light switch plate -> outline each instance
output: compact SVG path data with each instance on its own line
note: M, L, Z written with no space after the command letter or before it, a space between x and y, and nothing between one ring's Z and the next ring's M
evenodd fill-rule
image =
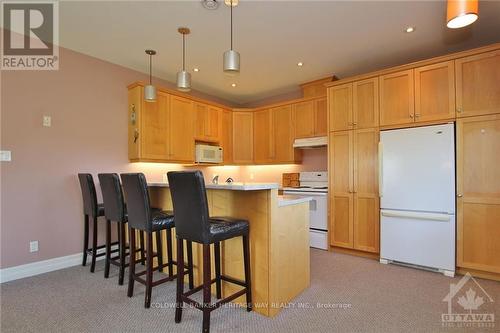
M37 252L38 252L39 248L39 245L38 241L34 240L36 241L30 241L30 253Z
M11 161L11 151L3 150L1 151L0 152L0 161Z
M44 115L43 118L43 126L46 127L51 127L51 116Z

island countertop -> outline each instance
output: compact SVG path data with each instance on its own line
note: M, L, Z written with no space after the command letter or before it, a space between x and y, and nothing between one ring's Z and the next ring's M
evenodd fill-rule
M206 188L209 189L234 190L239 191L251 191L264 190L279 189L279 183L260 183L234 182L231 183L220 183L218 184L206 183ZM164 182L150 182L147 186L154 187L169 187L169 184Z

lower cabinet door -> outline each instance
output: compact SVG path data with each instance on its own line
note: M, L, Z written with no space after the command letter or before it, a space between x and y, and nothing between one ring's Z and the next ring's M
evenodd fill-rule
M374 195L370 196L361 196L356 193L354 196L354 239L354 248L358 250L376 253L379 253L379 218L380 214L378 201L378 197Z
M336 246L349 248L353 248L353 193L344 195L340 194L334 194L331 199L332 215L333 220L331 233L331 245Z

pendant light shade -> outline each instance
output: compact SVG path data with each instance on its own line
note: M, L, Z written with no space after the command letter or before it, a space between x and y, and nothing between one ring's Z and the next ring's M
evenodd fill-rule
M178 32L183 35L182 36L183 45L182 46L183 50L182 59L182 70L177 73L177 88L178 90L183 92L187 92L191 90L191 74L185 70L185 36L190 33L190 29L185 27L179 27Z
M475 22L478 18L478 0L448 0L447 5L447 27L452 29L461 28L471 24Z
M223 71L228 74L233 75L237 75L240 71L240 55L237 51L233 50L233 7L237 6L237 1L233 0L226 0L225 2L230 8L230 18L231 16L230 25L230 37L231 49L223 53Z
M145 51L149 56L149 85L144 86L144 98L146 102L155 102L156 100L156 87L152 85L152 56L156 54L156 50L149 50L149 49Z

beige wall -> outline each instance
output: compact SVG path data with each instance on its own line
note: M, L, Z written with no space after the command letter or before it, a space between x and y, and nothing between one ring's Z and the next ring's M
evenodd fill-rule
M81 252L83 232L81 195L76 174L80 172L91 172L96 179L98 172L144 172L150 181L161 181L166 171L183 168L177 165L154 163L129 163L127 159L127 84L134 81L147 79L143 74L103 61L68 50L60 49L60 71L13 71L1 73L1 150L12 150L12 162L1 162L1 219L0 223L1 243L1 260L0 267L4 268ZM231 175L237 181L249 181L253 173L253 181L279 182L282 172L326 169L326 151L312 150L305 153L303 165L227 167L210 167L202 169L207 178L219 173L222 180ZM29 240L39 240L39 252L29 253ZM42 115L50 115L52 119L52 128L42 127ZM158 82L164 86L172 86L167 82Z

